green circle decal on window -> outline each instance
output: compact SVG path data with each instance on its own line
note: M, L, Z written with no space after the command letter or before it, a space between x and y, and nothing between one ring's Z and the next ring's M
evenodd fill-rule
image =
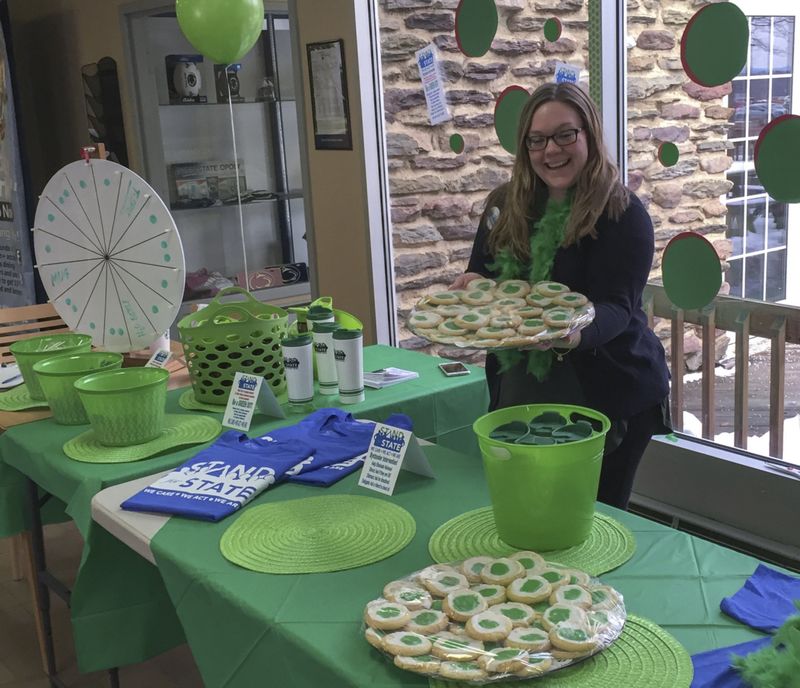
M661 164L666 167L670 167L676 164L679 158L679 151L676 145L671 142L665 142L660 145L658 151L658 159Z
M544 25L544 35L547 41L554 42L560 38L562 31L562 24L558 18L553 17L547 20Z
M722 283L722 272L719 258L716 251L709 241L695 232L683 232L672 239L664 250L662 266L663 283L667 296L676 307L686 310L701 309L710 303L718 293Z
M494 124L498 139L505 150L512 154L516 154L519 120L521 112L530 95L528 91L520 86L510 86L499 95L494 109Z
M740 73L746 62L749 42L749 30L747 18L742 11L732 2L721 2L706 5L696 12L687 24L681 39L681 58L684 70L691 80L703 86L710 87L717 86L728 82Z
M800 203L800 115L784 115L773 120L762 130L755 145L754 156L755 168L762 185L771 197L777 201L792 203Z
M463 137L457 133L450 136L449 143L451 148L457 155L463 152L465 147L465 143Z
M494 0L460 0L456 11L455 24L455 35L460 51L469 57L479 57L484 55L489 49L496 32L498 24L498 17L497 10Z

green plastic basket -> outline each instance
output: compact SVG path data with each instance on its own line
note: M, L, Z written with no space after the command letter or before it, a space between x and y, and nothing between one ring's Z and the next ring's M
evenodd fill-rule
M41 388L37 377L33 370L33 365L38 361L58 355L74 353L87 352L91 350L92 338L87 335L68 333L39 336L16 341L9 346L9 350L14 356L30 395L31 399L40 401L45 400L44 392Z
M601 413L585 407L553 404L534 404L505 408L484 415L473 424L481 452L498 535L504 542L517 548L544 551L568 548L582 543L589 535L592 525L606 434L610 427L610 420ZM516 444L489 438L490 433L500 426L515 421L529 423L535 416L553 410L572 421L582 418L601 422L601 429L584 439L563 444L545 445Z
M180 320L177 326L183 346L196 401L220 405L226 404L236 371L263 376L276 396L285 391L286 383L280 342L286 336L288 315L285 310L259 301L239 287L229 287L220 291L207 307ZM239 294L245 297L243 301L221 303L221 297L231 294Z
M124 360L122 354L107 352L85 352L87 353L60 355L36 362L33 367L34 372L37 377L56 422L65 425L75 425L88 424L89 420L83 405L74 386L74 382L88 374L104 370L120 369Z
M140 367L98 372L84 376L74 383L85 409L97 441L106 446L129 446L148 442L158 437L163 429L169 371L164 369L149 367Z

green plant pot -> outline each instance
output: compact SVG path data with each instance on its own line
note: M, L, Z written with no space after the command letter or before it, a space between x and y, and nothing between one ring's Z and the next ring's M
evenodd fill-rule
M584 407L552 404L533 404L500 409L482 416L473 425L481 452L498 535L508 544L521 549L544 551L568 548L584 542L591 530L599 481L605 437L610 427L610 420L599 412ZM603 428L588 438L563 444L545 445L519 444L491 439L490 434L497 428L513 421L528 423L535 417L547 411L556 411L570 420L574 413L600 422Z
M105 446L128 446L148 442L159 436L163 429L169 371L158 368L144 367L106 371L90 374L77 380L74 384L98 441Z
M90 373L105 370L122 368L123 354L106 352L87 352L85 353L61 355L37 361L33 366L33 370L38 380L56 422L65 425L89 424L89 420L83 405L74 386L74 382Z
M58 355L86 352L91 351L92 338L87 335L68 333L62 334L44 335L16 341L9 346L9 350L14 356L31 398L39 401L46 400L33 367L36 362Z

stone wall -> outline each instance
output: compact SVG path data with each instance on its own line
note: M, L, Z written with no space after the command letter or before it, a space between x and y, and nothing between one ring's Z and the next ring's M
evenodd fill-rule
M530 90L552 77L557 60L586 67L589 63L588 0L497 0L499 26L490 50L481 58L468 58L458 50L454 32L457 0L380 0L380 21L396 283L402 347L435 351L447 357L479 359L473 352L430 345L402 327L411 306L424 294L443 289L464 270L487 192L508 179L514 158L500 146L492 125L495 98L508 86L520 85ZM709 237L723 259L731 252L725 237L725 205L719 200L731 186L724 174L731 163L726 136L731 110L722 106L722 98L730 92L730 85L709 90L691 83L682 70L678 44L686 22L701 4L701 0L628 0L628 111L629 185L647 205L655 224L657 253L651 278L660 276L661 251L670 239L681 231L694 230ZM430 126L413 52L432 42L437 46L452 120L437 126ZM662 142L675 142L681 155L673 167L663 167L656 156ZM553 44L544 39L542 27L549 17L559 17L563 27L561 38ZM455 155L448 140L454 132L464 136L465 151ZM668 324L658 322L656 329L668 347Z

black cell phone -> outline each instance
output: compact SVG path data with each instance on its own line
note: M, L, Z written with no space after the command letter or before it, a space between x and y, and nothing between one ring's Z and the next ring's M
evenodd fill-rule
M445 376L455 376L466 375L470 373L470 371L463 363L457 362L450 362L446 363L441 363L438 367Z

